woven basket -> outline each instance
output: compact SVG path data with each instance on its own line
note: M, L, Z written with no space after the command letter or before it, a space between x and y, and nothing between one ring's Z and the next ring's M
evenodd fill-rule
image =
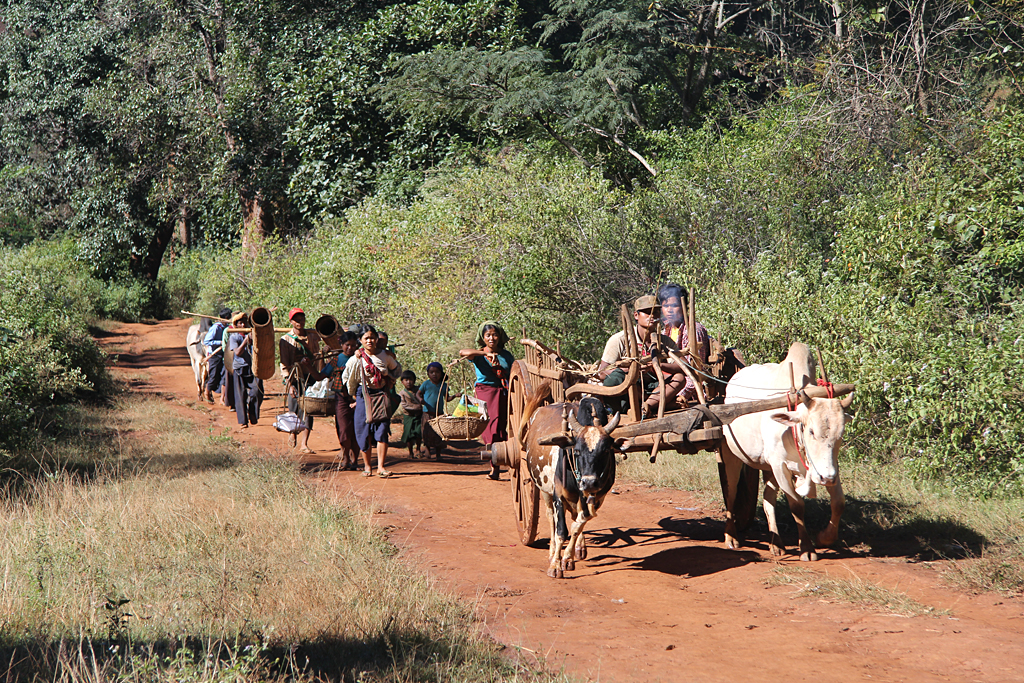
M474 439L482 434L486 428L487 419L478 417L456 417L449 415L441 415L428 422L443 440L469 440Z
M298 405L305 415L316 417L336 416L335 408L336 398L323 398L302 396L298 398Z

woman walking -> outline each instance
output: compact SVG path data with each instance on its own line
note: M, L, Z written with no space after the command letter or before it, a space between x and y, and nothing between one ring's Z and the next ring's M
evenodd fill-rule
M516 361L511 353L504 348L509 337L500 324L494 321L485 321L479 326L476 341L477 349L462 349L459 355L473 364L476 374L475 394L477 398L485 402L487 414L487 426L480 439L487 446L507 439L508 382L512 365ZM492 462L488 479L499 480L500 468Z
M379 348L379 336L373 325L364 325L360 341L362 346L346 364L343 377L350 395L355 396L356 404L354 415L356 438L364 463L364 476L372 476L370 450L376 443L377 451L377 474L381 477L388 477L392 474L384 468L388 447L390 424L388 392L402 372L401 366L393 355Z

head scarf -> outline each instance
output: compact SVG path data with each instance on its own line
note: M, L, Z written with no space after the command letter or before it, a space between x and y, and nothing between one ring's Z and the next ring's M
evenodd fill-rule
M435 361L428 364L426 370L429 372L430 369L435 367L444 374L444 368L442 364Z
M491 320L486 320L479 325L476 338L476 346L483 349L485 346L483 338L484 332L487 327L494 327L498 334L499 338L499 348L504 349L509 338L502 326L498 322Z

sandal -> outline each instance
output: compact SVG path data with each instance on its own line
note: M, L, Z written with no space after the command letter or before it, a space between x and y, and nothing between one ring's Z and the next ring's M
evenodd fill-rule
M388 478L392 476L392 472L384 470L382 470L377 473L377 477L378 476L382 478Z
M365 470L361 473L363 477L372 477L373 475L371 470Z
M493 481L500 481L500 470L495 471L488 472L487 478Z
M315 451L307 447L302 447L301 449L300 447L300 452L304 454L315 454Z

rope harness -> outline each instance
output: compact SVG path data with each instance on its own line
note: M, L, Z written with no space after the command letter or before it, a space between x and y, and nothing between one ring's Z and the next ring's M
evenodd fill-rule
M801 424L799 430L796 425L790 425L790 430L800 461L808 472L809 474L813 469L807 460L803 446L803 425ZM817 385L825 388L829 399L835 398L834 391L834 385L829 381L821 378L817 378ZM787 410L791 412L796 408L792 393L787 393Z

